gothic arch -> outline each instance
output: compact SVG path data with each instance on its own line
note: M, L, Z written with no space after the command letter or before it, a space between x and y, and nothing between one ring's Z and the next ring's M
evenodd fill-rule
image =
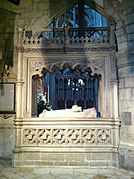
M75 2L72 2L68 4L69 5L64 6L57 11L54 11L54 14L50 16L47 20L46 17L46 15L45 15L40 18L33 24L29 27L27 27L27 29L31 28L33 31L33 36L35 36L35 37L39 35L41 33L42 29L46 28L46 26L48 26L54 18L55 18L63 14L65 10L66 11L67 10L75 4Z
M51 64L47 69L45 65L44 67L40 67L40 70L42 74L40 77L38 73L35 75L33 72L32 79L32 116L36 116L35 115L39 116L40 111L37 111L37 104L39 101L40 96L46 94L46 100L50 101L54 109L70 108L75 104L80 105L83 109L95 107L97 112L98 116L100 115L99 108L100 104L98 102L98 98L100 98L99 94L100 94L99 86L101 79L101 77L100 70L96 68L94 69L90 65L90 64L86 66L81 63L75 63L61 62L57 64ZM64 95L62 96L59 94L63 93ZM92 72L93 69L93 74Z
M46 17L46 15L43 16L37 20L34 24L30 25L31 26L26 28L28 29L32 29L33 31L33 36L35 37L39 35L43 29L47 27L54 19L59 17L60 16L67 10L76 4L78 2L74 2L70 3L66 6L63 7L58 10L60 11L54 11L55 14L51 15L52 16L47 19L45 19ZM86 0L85 3L90 6L95 10L110 19L113 20L112 16L107 13L103 8L93 1L91 0L90 1Z

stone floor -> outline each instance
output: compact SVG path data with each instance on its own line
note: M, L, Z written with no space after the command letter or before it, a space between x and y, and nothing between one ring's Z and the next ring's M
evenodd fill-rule
M77 167L57 167L33 168L16 168L12 167L11 163L12 162L8 160L4 160L0 159L0 179L134 179L134 172L132 172L120 169L121 170L119 170L115 168L111 169L105 168L101 169L95 168Z

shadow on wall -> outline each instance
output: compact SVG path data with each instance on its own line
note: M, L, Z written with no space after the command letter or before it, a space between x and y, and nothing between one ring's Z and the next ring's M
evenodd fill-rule
M0 10L1 11L0 15L1 23L0 34L2 34L0 42L0 46L2 50L2 63L4 63L0 65L4 66L2 65L7 64L10 66L13 66L13 52L14 36L14 32L15 18L16 14L3 9Z

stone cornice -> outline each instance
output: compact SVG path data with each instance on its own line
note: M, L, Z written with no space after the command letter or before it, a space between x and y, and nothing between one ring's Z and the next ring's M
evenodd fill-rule
M46 48L28 47L24 48L26 47L16 47L17 52L28 53L40 53L38 52L47 53L61 53L76 52L96 52L96 51L100 52L109 51L114 51L116 50L116 46L95 46L97 47L93 46L92 48L92 46L88 48L79 47L73 48L69 47L65 49L63 48Z

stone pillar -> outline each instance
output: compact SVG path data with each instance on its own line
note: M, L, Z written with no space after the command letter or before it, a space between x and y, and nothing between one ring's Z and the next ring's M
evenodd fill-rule
M18 54L18 62L17 60L18 66L17 64L18 68L17 74L16 91L16 118L14 122L15 128L15 147L13 151L14 155L13 156L13 165L15 166L17 165L17 161L19 161L18 157L19 157L16 153L20 150L21 146L21 132L22 126L23 110L23 94L22 96L23 81L22 72L23 68L22 70L23 65L22 60L23 60L22 56L23 58L22 45L22 40L23 30L22 28L18 28L18 42L17 46Z
M23 57L22 48L22 40L23 30L22 28L18 28L18 47L17 45L18 51L18 66L17 77L16 92L16 118L23 118L23 105L22 105L23 103L22 98L23 100L22 96L22 92L23 80L22 73L23 61L22 63L23 58L21 57Z
M66 52L66 48L68 43L68 30L69 28L67 24L65 24L63 25L64 37L64 43L63 48L64 52Z
M110 24L110 42L113 44L115 44L115 31L114 33L115 28L115 24L116 23L112 22Z
M113 115L114 119L118 119L119 117L119 108L118 95L118 80L114 80L111 82L113 91L112 90L113 93L112 98L113 104L113 108L112 106L113 110Z

